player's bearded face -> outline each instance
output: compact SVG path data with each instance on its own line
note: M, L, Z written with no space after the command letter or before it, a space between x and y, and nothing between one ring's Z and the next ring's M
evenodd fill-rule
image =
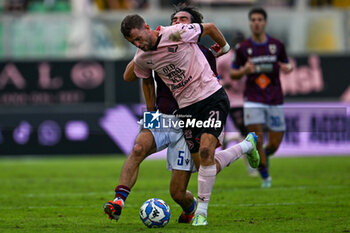
M145 29L139 29L135 28L131 30L130 37L126 38L129 42L133 44L138 48L144 51L149 51L153 47L152 38L150 31Z
M258 14L252 14L250 18L250 28L253 34L260 34L265 32L266 21L263 16L264 15Z

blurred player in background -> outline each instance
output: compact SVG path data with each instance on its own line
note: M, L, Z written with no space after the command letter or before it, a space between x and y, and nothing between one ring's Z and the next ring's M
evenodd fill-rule
M230 102L230 106L229 115L233 122L237 132L229 132L225 131L222 148L225 149L228 143L232 141L241 141L247 136L248 132L247 128L244 124L243 113L243 95L246 79L246 77L236 80L231 79L230 74L233 60L235 55L234 50L230 50L228 53L218 57L217 62L217 71L221 82L228 96ZM232 47L241 42L245 39L243 33L239 31L234 33L232 43ZM248 172L251 176L256 176L257 174L256 170L250 167L246 156L243 156L244 159L247 166Z
M237 45L235 51L236 54L230 76L234 79L238 79L246 75L247 79L244 94L245 101L244 106L244 120L249 132L256 132L258 136L258 150L261 157L259 169L259 172L263 180L262 185L263 188L271 187L271 178L269 174L267 157L274 154L277 150L283 138L285 127L285 121L283 109L283 95L279 75L280 71L287 73L291 72L294 67L289 63L284 44L280 41L266 34L265 29L267 22L267 14L265 10L261 8L254 8L249 13L250 29L252 33L251 37ZM268 127L268 138L266 146L263 148L263 134L264 126Z
M191 192L186 189L193 169L193 161L189 162L191 158L181 130L172 128L168 130L143 129L137 138L133 150L123 167L122 173L119 184L116 189L116 197L114 201L107 202L104 207L105 211L111 219L118 220L125 200L136 181L139 164L151 153L169 146L167 155L168 167L172 172L172 177L170 185L170 190L172 198L184 209L178 220L181 223L187 223L191 221L196 205L196 201ZM226 150L218 152L215 156L216 162L217 172L219 172L224 168L247 152L251 152L256 150L253 143L248 143L248 148L242 149L247 144L247 140ZM163 113L172 114L178 107L177 103L169 89L158 76L156 77L157 87L156 107ZM185 7L177 10L171 17L171 21L172 25L180 23L188 24L192 22L198 23L202 23L202 14L189 7ZM145 79L143 82L143 88L145 96L148 111L154 110L154 90L153 79ZM134 62L132 61L128 65L124 75L125 81L133 81L137 78L134 72ZM203 46L200 46L201 50L211 64L211 66L216 68L215 57L210 51ZM142 148L141 150L136 150L136 146ZM172 117L169 115L163 115L161 116Z

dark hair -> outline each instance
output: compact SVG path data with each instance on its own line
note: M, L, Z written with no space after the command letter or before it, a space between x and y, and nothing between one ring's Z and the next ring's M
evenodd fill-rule
M190 14L191 16L191 23L199 23L197 24L203 23L203 17L201 13L197 11L194 7L190 6L187 6L179 5L175 7L175 12L171 15L170 20L171 18L171 22L175 15L179 12L186 12Z
M126 37L130 37L130 33L132 29L137 28L135 29L140 29L144 26L145 22L143 18L139 15L135 14L133 15L129 15L124 18L121 24L121 31L125 38Z
M254 8L250 10L248 15L250 20L251 15L254 14L259 14L263 15L264 19L267 20L267 15L266 11L262 8Z

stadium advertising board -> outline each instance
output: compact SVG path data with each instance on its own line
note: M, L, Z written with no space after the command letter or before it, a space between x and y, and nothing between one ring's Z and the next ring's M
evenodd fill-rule
M136 136L139 130L138 120L142 118L142 114L145 109L143 105L121 105L106 109L103 113L87 114L78 113L72 114L44 114L36 113L15 115L7 114L1 114L0 137L0 147L1 155L18 154L62 154L121 153L128 154L131 150ZM350 104L330 103L290 103L285 105L286 124L287 128L282 145L275 156L285 156L294 155L299 156L316 155L350 155ZM226 129L227 132L237 132L229 118ZM165 151L158 153L152 157L165 157ZM7 128L6 125L13 125Z
M140 99L139 83L127 83L123 81L122 75L128 61L123 61L26 61L16 62L4 61L0 63L0 155L45 154L129 153L138 130L137 121L142 117L144 106L136 104ZM288 76L282 76L282 85L286 95L286 116L287 130L282 145L276 156L297 155L317 155L350 154L350 120L349 113L350 92L349 81L350 71L344 69L350 56L321 56L311 55L295 57L293 61L296 65L295 70ZM226 131L235 131L229 119ZM331 103L321 103L320 100L335 100ZM340 100L349 101L341 104ZM316 100L320 103L309 102Z
M350 70L346 69L350 56L326 56L310 55L308 56L297 56L290 58L291 62L295 68L291 73L287 74L281 73L281 83L286 99L287 100L296 101L327 101L331 100L338 101L338 100L350 102Z
M0 105L7 106L35 105L56 104L102 103L105 101L104 96L104 89L105 75L104 63L92 61L72 62L67 61L31 62L0 62Z

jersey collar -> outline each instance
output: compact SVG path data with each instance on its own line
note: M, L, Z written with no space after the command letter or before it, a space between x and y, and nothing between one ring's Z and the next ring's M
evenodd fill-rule
M258 43L253 40L251 35L251 37L249 37L249 39L254 46L260 46L267 45L269 42L270 38L271 37L267 34L266 33L267 39L266 41L262 43Z

